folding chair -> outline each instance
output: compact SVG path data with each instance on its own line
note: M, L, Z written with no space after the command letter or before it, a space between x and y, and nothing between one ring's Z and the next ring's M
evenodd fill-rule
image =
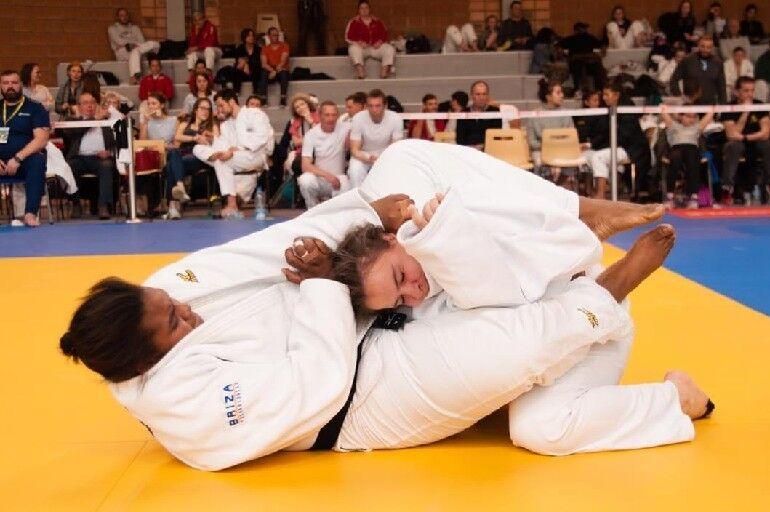
M568 168L577 168L579 173L580 167L586 165L586 160L582 153L580 146L578 131L574 128L549 128L542 131L541 160L541 164L545 166L561 169ZM574 184L579 187L578 180Z
M255 32L258 34L266 34L269 28L273 27L277 28L280 33L281 31L281 27L279 22L278 15L274 13L266 13L262 14L257 14L257 20L255 26Z
M526 135L523 130L515 128L509 128L507 129L487 129L485 135L485 146L484 151L491 156L495 157L519 168L531 170L533 167Z

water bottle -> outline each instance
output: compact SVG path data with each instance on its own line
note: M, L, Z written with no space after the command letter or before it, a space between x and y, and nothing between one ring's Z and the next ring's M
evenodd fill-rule
M761 203L761 192L759 186L760 185L754 185L754 187L752 193L752 205L760 205Z
M257 189L255 200L255 212L254 216L255 220L264 220L267 218L266 197L264 192L260 186Z

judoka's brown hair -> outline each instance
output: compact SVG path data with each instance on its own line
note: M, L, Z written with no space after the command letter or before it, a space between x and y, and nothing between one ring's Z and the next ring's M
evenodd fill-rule
M360 319L372 316L376 313L365 306L364 277L369 270L373 262L385 251L389 248L389 243L383 236L387 233L382 227L368 224L354 228L348 232L333 255L332 260L332 273L333 279L349 287L351 301L356 318Z
M153 342L151 334L141 327L143 312L143 288L115 277L110 277L100 281L92 287L72 318L68 330L60 339L60 348L63 354L71 358L76 362L81 362L107 380L114 383L122 382L140 375L150 368L163 356Z

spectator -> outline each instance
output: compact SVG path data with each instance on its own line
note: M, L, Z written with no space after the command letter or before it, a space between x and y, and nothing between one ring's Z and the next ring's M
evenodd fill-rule
M700 152L699 145L700 137L704 130L714 119L714 113L710 112L700 119L696 113L681 113L676 119L667 112L667 107L664 103L661 107L661 117L666 126L668 143L670 147L669 156L670 162L666 176L667 187L665 203L666 209L673 209L675 205L674 200L675 186L679 172L683 171L685 182L684 192L688 198L687 209L698 209L698 195L701 185Z
M524 16L522 5L519 0L514 0L510 4L509 18L503 21L497 39L498 50L502 51L531 49L531 42L533 35L531 24Z
M403 122L398 114L385 108L385 95L380 89L373 89L367 96L366 110L360 112L354 116L351 126L350 137L350 151L351 155L348 174L352 188L359 187L366 177L371 167L376 161L380 154L392 143L402 139L404 134Z
M271 26L268 30L269 44L262 49L261 56L261 63L262 71L258 90L258 94L262 96L264 105L268 103L267 96L268 84L278 82L280 85L280 105L286 107L289 76L289 62L290 48L287 43L280 41L280 35L278 29Z
M247 99L244 105L248 108L262 108L263 105L261 97L255 94L251 94Z
M720 2L712 2L709 7L709 12L706 19L704 27L706 35L709 35L716 39L720 37L726 27L727 21L723 16L722 10L722 6Z
M24 182L26 194L25 209L23 221L26 226L33 227L39 226L39 221L37 216L45 182L46 162L45 148L48 142L50 126L49 115L41 104L27 99L23 96L21 78L16 71L7 70L0 73L0 93L2 97L2 125L0 125L0 178L14 178Z
M206 64L204 59L198 59L196 62L194 67L189 73L187 84L191 89L195 89L195 84L196 74L201 73L206 74L213 90L214 84L214 77L212 73L206 68Z
M755 69L755 79L762 80L768 84L770 84L770 49L767 50L757 59Z
M163 95L165 99L169 101L173 99L175 92L174 82L166 75L162 71L162 64L160 59L155 56L149 57L149 74L141 79L139 89L139 97L141 101L147 100L151 93L159 93Z
M254 30L247 28L242 30L240 35L241 43L236 49L236 60L233 87L236 92L240 91L243 81L250 81L252 84L252 89L255 94L259 91L259 85L262 73L261 47L256 42L256 36Z
M102 96L102 100L100 106L97 110L97 118L104 117L111 120L118 120L126 118L122 111L123 107L123 100L126 98L114 91L108 91Z
M667 41L669 45L679 42L684 43L688 52L695 44L699 38L696 32L696 20L693 11L691 0L682 0L676 12L669 12L664 14L659 18L658 23L659 28L666 36Z
M455 113L465 112L468 107L469 101L469 97L467 93L463 91L455 91L450 98L448 108L445 110ZM457 127L458 119L449 119L446 124L445 131L457 133Z
M767 112L759 111L726 113L721 116L728 142L724 145L724 170L722 180L722 204L728 206L732 204L732 196L734 189L734 181L741 157L745 156L748 168L752 170L758 166L758 156L762 157L763 183L770 193L770 118ZM750 77L740 77L736 83L736 99L730 104L741 105L762 104L754 99L755 91L755 79Z
M219 134L219 127L214 121L213 112L213 104L209 98L199 98L194 104L189 119L178 122L174 139L175 149L169 151L167 169L167 188L171 187L169 193L172 199L169 203L168 218L172 220L181 218L181 204L190 200L183 181L185 176L193 174L209 163L199 160L192 151L197 145L209 146Z
M112 49L118 61L128 61L130 80L131 85L136 85L141 77L141 56L150 52L157 53L161 47L158 42L145 40L142 30L131 22L130 15L126 8L121 7L117 9L116 15L117 21L108 28L108 35Z
M214 95L212 86L207 73L199 72L195 74L195 88L191 87L191 91L185 98L183 105L183 111L188 114L192 114L194 106L199 98L207 98L214 106Z
M605 27L605 39L609 48L614 49L629 49L643 46L645 42L645 35L646 31L643 23L639 21L631 22L626 16L624 7L619 5L614 7L609 21Z
M364 64L365 59L370 58L381 61L381 78L387 78L391 73L395 56L395 49L389 42L388 30L380 19L371 15L369 2L365 0L360 0L358 4L358 14L348 22L345 32L345 39L349 46L348 53L352 63L355 67L358 79L366 78L366 72Z
M297 54L302 56L307 55L307 40L310 33L314 33L316 46L315 50L318 55L326 55L326 18L323 0L298 0L297 4L298 10L299 32Z
M762 22L757 18L758 10L757 6L754 4L749 4L745 7L743 19L740 23L740 35L743 36L748 37L751 44L759 44L763 41L765 34Z
M631 160L636 166L636 176L637 200L647 195L646 187L651 165L651 156L649 144L641 129L638 115L630 114L618 115L617 141L618 145L617 156L618 161ZM611 153L608 116L598 116L592 128L591 147L592 151L589 160L589 164L596 179L596 186L595 197L599 199L605 199L610 172ZM602 98L606 107L629 106L634 105L632 100L622 93L622 83L615 79L603 89ZM630 183L630 175L626 178Z
M479 49L482 51L496 51L498 47L498 43L497 42L500 29L500 25L499 18L494 15L489 15L485 18L484 29L482 32L479 44Z
M460 27L456 25L451 25L447 27L442 51L443 54L458 53L475 52L479 50L478 45L478 37L471 23L466 23Z
M366 108L367 97L366 93L360 91L348 96L345 101L345 113L341 116L339 118L338 122L343 123L350 124L354 116Z
M551 128L574 128L574 124L572 118L568 116L562 116L558 117L538 117L527 119L525 123L527 138L532 155L533 162L536 167L540 167L541 163L541 156L542 136L543 130ZM562 109L563 103L565 96L561 83L554 81L548 81L542 78L539 83L538 97L543 104L543 110L548 111L553 111Z
M606 117L604 116L577 116L573 118L573 123L577 130L582 149L588 151L592 148L591 140L596 122L597 117ZM588 109L601 108L601 92L588 88L581 91L581 99L582 107ZM590 154L586 154L587 161L589 158Z
M532 42L533 49L529 72L531 74L547 74L549 79L557 80L554 75L561 70L567 71L563 79L558 80L563 81L568 78L568 68L566 60L563 56L563 49L557 46L559 39L558 35L549 27L543 27L536 34Z
M67 162L70 166L76 178L79 188L83 189L82 176L90 174L96 174L98 178L98 196L91 199L91 210L93 215L95 205L98 204L98 213L100 220L110 219L110 208L113 204L115 176L117 172L115 161L116 142L112 130L106 127L72 129L67 132L69 139L67 155ZM93 120L97 119L98 100L89 92L84 92L80 95L78 103L80 115L69 120ZM77 203L73 212L73 217L78 217L80 213L79 203Z
M298 184L307 208L311 208L323 201L350 189L350 182L345 173L346 159L350 126L346 123L338 123L339 113L336 103L329 101L324 101L320 106L320 123L308 131L303 141L301 153L301 165L302 173L298 178Z
M463 119L457 121L456 134L456 144L475 147L476 149L483 150L485 142L486 129L497 129L502 128L502 119ZM473 113L492 112L499 112L500 108L489 105L490 95L489 85L484 81L477 81L471 85L470 95L473 102L470 108L466 108L465 111Z
M446 128L447 120L441 119L427 119L425 120L412 120L408 126L408 131L409 137L419 139L434 141L436 132L443 132ZM422 113L438 113L438 98L433 94L427 94L422 99Z
M66 71L68 77L64 85L60 87L57 93L55 104L55 112L64 117L71 116L79 116L78 99L83 90L83 85L82 80L84 71L81 62L74 61L67 65Z
M287 129L290 139L290 151L284 164L285 171L292 170L295 176L299 176L301 172L301 151L305 134L320 122L319 112L317 112L316 103L309 95L302 93L298 93L293 96L290 103L292 112L292 118L288 124Z
M740 21L732 17L727 23L724 29L721 34L720 39L725 40L733 39L737 39L741 37L740 30Z
M675 71L681 62L688 56L683 43L677 43L674 48L673 57L669 60L663 60L659 65L659 71L657 77L657 81L665 87L666 91L671 91L670 87L671 79Z
M720 59L714 55L714 40L707 35L699 39L697 51L686 57L677 67L670 81L670 90L675 95L681 95L680 80L692 79L700 84L702 94L699 100L699 104L709 105L716 104L724 104L726 100L726 87L724 67Z
M55 101L49 89L41 83L41 72L38 63L27 63L22 66L20 75L23 87L23 92L25 96L41 104L48 111L52 111L55 105Z
M746 55L746 50L739 46L733 50L732 58L724 63L724 70L726 85L726 98L732 100L735 86L737 79L742 76L754 77L754 67Z
M588 32L589 25L583 22L576 22L573 28L574 33L559 42L559 46L568 52L568 64L575 88L578 89L586 86L585 82L590 78L593 82L591 86L597 89L601 89L606 81L606 73L600 56L594 50L600 49L602 45L600 40Z
M222 196L227 197L227 203L220 213L224 219L239 219L243 217L238 208L237 197L245 201L252 196L257 184L258 173L267 167L268 152L272 152L273 131L267 116L261 109L241 108L238 102L238 96L235 91L228 89L219 92L216 97L218 116L220 120L219 134L211 146L205 145L196 146L192 151L200 160L210 162L214 167Z
M187 66L188 70L192 70L199 58L204 58L207 70L213 75L214 67L216 63L222 56L222 51L219 45L217 29L205 16L203 13L198 11L193 13L193 21L188 42L187 59Z
M161 140L165 141L167 150L174 148L174 138L176 131L177 122L176 118L168 114L168 99L160 92L150 92L147 98L147 108L148 114L144 122L140 123L140 133L139 138L145 140Z

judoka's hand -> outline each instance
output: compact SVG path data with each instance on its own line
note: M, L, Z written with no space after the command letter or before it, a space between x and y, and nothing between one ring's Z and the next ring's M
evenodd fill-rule
M414 205L411 206L411 219L419 230L421 230L426 227L435 214L445 195L439 192L434 198L424 205L422 215Z
M411 218L410 208L415 203L406 194L392 194L369 204L378 215L386 232L392 233L396 233L402 224Z
M282 271L287 280L295 284L300 284L303 280L313 278L330 278L332 269L332 252L324 242L316 238L310 237L301 237L294 240L293 245L285 250L285 256L286 261L292 268L283 268Z

